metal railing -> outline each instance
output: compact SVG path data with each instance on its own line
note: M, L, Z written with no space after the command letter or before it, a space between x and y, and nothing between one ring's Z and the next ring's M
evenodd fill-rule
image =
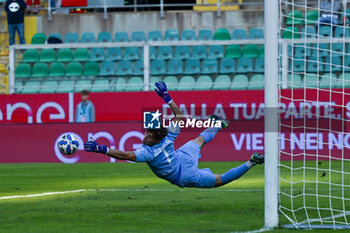
M63 44L29 45L14 45L10 46L9 53L9 94L15 93L15 65L16 63L15 50L36 49L46 49L50 48L55 49L68 48L72 49L81 48L97 48L128 47L143 47L144 75L144 90L148 92L150 85L149 86L150 74L150 47L152 46L156 47L165 46L193 46L204 45L208 46L213 45L234 45L257 44L264 44L264 40L260 39L260 40L255 39L253 40L237 40L215 41L177 41L169 42L171 41L153 42L149 41L143 42L135 42L113 43L85 43Z
M48 10L48 20L52 20L52 12L56 10L62 9L73 10L78 8L81 9L91 10L92 9L99 9L103 10L104 15L104 19L108 19L108 9L110 8L129 9L133 9L134 12L140 11L144 11L144 9L150 9L159 8L160 18L165 18L165 8L193 7L196 6L212 6L217 7L217 17L221 16L223 6L237 6L242 7L255 6L259 6L264 7L264 1L243 2L239 3L239 2L222 3L219 1L215 4L204 4L188 3L166 4L165 5L164 0L160 0L160 4L138 4L136 0L135 0L133 5L125 5L115 6L111 7L107 5L105 0L104 5L98 6L85 6L63 7L59 8L51 7L49 3L47 8L37 8L40 10Z

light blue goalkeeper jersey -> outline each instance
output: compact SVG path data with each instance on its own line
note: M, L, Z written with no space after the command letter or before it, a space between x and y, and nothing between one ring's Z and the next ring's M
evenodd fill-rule
M153 172L160 178L167 180L173 184L177 184L180 178L181 174L181 168L179 159L174 149L174 142L175 138L179 135L180 131L180 127L174 128L169 128L167 136L159 143L152 146L143 145L135 151L136 157L136 162L146 162Z

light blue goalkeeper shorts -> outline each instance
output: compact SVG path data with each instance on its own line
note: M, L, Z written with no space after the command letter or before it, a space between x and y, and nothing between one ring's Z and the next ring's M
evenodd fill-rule
M180 187L188 187L209 188L213 188L216 182L216 178L212 171L208 168L202 169L198 169L198 159L201 158L200 150L200 146L196 143L192 141L189 141L177 150L176 151L178 157L181 165L181 175L178 183L176 184Z

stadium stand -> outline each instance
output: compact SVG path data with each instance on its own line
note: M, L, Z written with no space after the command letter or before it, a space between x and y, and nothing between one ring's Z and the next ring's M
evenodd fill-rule
M212 80L210 76L199 76L196 82L196 84L194 88L194 90L210 90L212 86Z
M24 52L22 62L38 62L39 60L39 54L38 50L34 49L29 49Z
M47 39L46 35L43 33L36 33L32 38L31 43L34 44L45 44L45 43Z
M231 84L231 78L227 75L219 75L215 80L213 87L213 90L226 90L230 88Z
M128 91L142 91L144 87L144 83L142 78L138 77L131 77L128 82L128 85L127 85L125 90Z
M39 78L47 77L56 81L57 85L52 82L44 84L57 88L57 92L77 91L77 88L67 88L62 85L68 80L72 86L83 83L93 91L133 91L142 90L143 86L137 83L144 76L143 49L138 47L115 48L29 49L24 52L23 58L17 66L15 71L16 79L16 89L18 93L45 92L42 82L42 88L32 88ZM183 90L192 89L196 90L245 89L261 89L264 78L264 46L255 44L245 45L243 40L240 45L224 45L166 46L150 47L150 73L152 77L162 79L169 83L171 90ZM320 43L319 48L323 50L317 52L315 45L309 44L300 46L296 44L288 47L288 54L296 59L290 60L289 68L293 67L294 72L321 73L317 76L311 74L288 77L288 81L295 83L294 87L301 85L314 86L319 83L321 88L327 88L327 81L332 80L332 85L336 85L344 79L348 80L349 74L339 74L342 65L350 66L350 56L339 56L345 51L350 51L350 46L338 42L331 45L332 56L330 56L329 45ZM349 28L320 26L318 31L310 22L316 21L318 16L312 11L308 11L306 24L301 20L299 11L288 14L294 18L292 25L287 16L286 22L287 28L282 34L282 38L326 38L330 37L341 38L344 34L349 37ZM246 29L235 29L231 34L225 27L215 30L203 29L198 31L198 38L194 30L184 30L180 33L176 30L167 30L164 34L164 41L225 40L240 40L248 38ZM102 32L97 34L86 32L81 34L81 43L127 42L131 41L135 42L152 41L163 41L163 36L161 32L156 30L147 33L143 31L135 31L129 36L127 32L116 32L113 38L110 32ZM71 32L61 36L65 43L79 43L79 34ZM264 34L262 28L251 28L249 32L249 39L264 39ZM47 36L42 33L36 33L32 39L32 44L41 44L46 42ZM222 83L227 81L231 84L221 88ZM324 74L332 71L331 78ZM90 84L83 82L88 76ZM332 65L322 65L325 63L332 62ZM107 78L95 78L100 75ZM190 83L192 87L184 87ZM102 88L95 88L95 84ZM205 85L204 81L211 84ZM135 86L129 88L129 84Z
M61 77L65 76L65 67L63 63L58 62L54 62L50 65L49 70L49 77Z
M66 33L65 36L64 43L79 43L79 37L77 33Z
M249 81L248 83L248 77L245 75L237 75L235 76L234 76L231 87L230 89L233 90L247 89Z
M56 60L56 54L54 50L55 49L43 49L40 53L40 62L52 62Z
M191 76L184 76L180 79L177 90L193 90L193 89L195 85L195 79Z
M37 63L33 66L32 71L32 76L30 77L37 78L44 78L48 76L49 72L49 71L48 67L46 63Z

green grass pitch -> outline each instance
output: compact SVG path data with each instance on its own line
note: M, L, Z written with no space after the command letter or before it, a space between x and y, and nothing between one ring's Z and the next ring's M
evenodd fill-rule
M256 166L240 179L224 187L209 190L193 189L182 189L156 177L145 164L117 163L118 164L103 163L91 164L0 164L0 197L7 196L33 194L83 189L93 189L88 191L37 197L31 197L0 200L0 232L43 232L47 233L52 232L157 232L228 232L256 230L261 228L264 223L264 166ZM222 173L240 164L240 162L200 162L200 168L210 167L215 173ZM269 232L297 232L296 230L282 229L277 229ZM308 231L309 232L329 232L325 230ZM282 223L288 222L281 216ZM322 179L328 179L321 174Z

